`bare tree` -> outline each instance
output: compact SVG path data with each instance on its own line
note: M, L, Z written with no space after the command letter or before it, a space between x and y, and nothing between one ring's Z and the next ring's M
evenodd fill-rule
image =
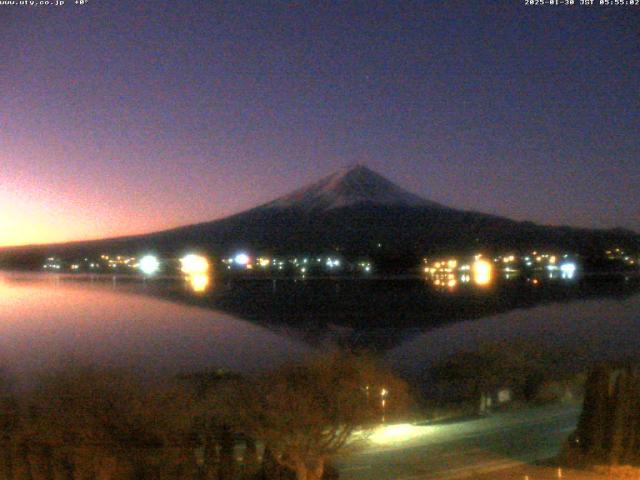
M0 478L10 480L14 479L15 461L13 447L13 440L19 427L19 414L17 400L12 390L12 385L4 371L0 370Z
M320 357L308 363L285 366L255 383L246 383L235 389L235 394L225 393L225 399L230 410L235 412L235 425L247 435L265 443L278 463L294 471L299 480L316 480L322 478L326 462L342 450L357 430L369 428L380 422L384 416L389 417L407 404L408 395L406 384L379 366L369 358L359 357L349 354L336 353Z
M29 394L24 403L24 416L19 437L15 437L18 447L18 468L25 471L17 478L94 478L193 478L196 468L193 447L190 443L192 399L186 390L170 384L156 385L142 381L126 373L86 368L80 368L51 374L42 379L37 389Z

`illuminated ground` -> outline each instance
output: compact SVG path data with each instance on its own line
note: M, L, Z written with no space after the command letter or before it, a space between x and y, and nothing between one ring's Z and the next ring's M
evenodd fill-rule
M496 414L489 417L458 423L429 426L397 425L378 430L371 435L365 448L337 463L343 480L410 480L458 478L482 478L481 474L503 470L505 475L511 468L516 473L523 464L553 457L557 454L563 441L574 430L580 408L574 406L555 405L509 413Z
M524 480L527 476L529 480L556 480L559 478L566 480L612 480L612 478L621 478L608 475L600 475L594 472L565 469L560 470L560 476L557 468L537 466L524 465L515 467L489 473L479 474L472 474L466 478L473 480Z

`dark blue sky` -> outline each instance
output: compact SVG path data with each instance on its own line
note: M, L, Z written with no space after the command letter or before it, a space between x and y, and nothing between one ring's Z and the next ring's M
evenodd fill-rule
M597 227L620 226L640 230L640 7L530 7L522 1L310 2L220 2L208 1L140 2L91 0L84 7L0 7L0 241L0 245L86 238L142 232L216 218L264 202L351 163L363 163L410 190L443 204L545 223Z

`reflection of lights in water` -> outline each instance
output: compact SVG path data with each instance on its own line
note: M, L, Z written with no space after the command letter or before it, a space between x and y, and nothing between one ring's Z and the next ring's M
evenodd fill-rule
M207 272L209 269L209 263L207 259L203 256L192 254L184 256L180 261L181 265L181 271L186 274L189 275L201 274Z
M451 289L455 288L457 286L458 282L454 274L452 273L437 273L432 276L433 281L433 285L437 287L443 288L447 287Z
M159 260L153 255L146 255L140 259L139 267L142 272L147 275L151 275L155 273L159 270L160 264Z
M210 277L207 272L208 272L210 267L209 262L206 257L194 254L189 254L180 259L181 267L182 272L186 274L186 280L191 290L197 293L204 292L209 287Z
M482 286L490 284L492 279L492 275L493 267L491 263L486 260L481 259L477 259L473 264L472 268L473 278L474 283Z
M572 279L575 275L576 267L575 263L568 262L570 263L563 263L560 267L562 279Z
M204 273L200 273L198 274L194 274L187 277L187 280L191 289L197 293L204 292L208 287L210 282L210 278L208 274Z

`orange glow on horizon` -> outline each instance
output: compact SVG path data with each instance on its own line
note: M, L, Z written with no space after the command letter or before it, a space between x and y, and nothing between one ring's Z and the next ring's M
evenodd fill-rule
M89 208L58 206L58 208L50 208L44 205L33 205L17 201L11 201L0 193L0 248L7 247L84 241L131 235L144 234L213 219L187 218L174 221L168 217L162 217L161 212L154 216L129 211L119 210L115 212L109 211L109 205L102 206L92 215Z
M0 247L6 247L60 243L91 240L128 235L147 233L159 229L172 227L173 225L156 228L151 227L147 230L142 231L133 228L120 231L110 229L104 225L101 229L95 224L96 220L84 222L76 222L71 218L52 218L45 213L30 215L23 218L9 216L5 213L0 215Z
M198 204L196 209L193 204L166 200L159 203L157 194L132 194L125 190L116 189L108 192L89 189L84 185L71 182L61 184L59 180L43 176L39 182L23 177L12 177L0 170L0 248L6 247L83 241L149 233L223 217L232 211L212 211L203 204ZM0 166L4 159L0 151Z
M70 241L77 239L73 236L74 227L60 218L53 218L44 212L39 212L32 210L22 213L5 207L0 204L0 247L5 247L36 244L43 244ZM93 234L96 234L95 229Z

